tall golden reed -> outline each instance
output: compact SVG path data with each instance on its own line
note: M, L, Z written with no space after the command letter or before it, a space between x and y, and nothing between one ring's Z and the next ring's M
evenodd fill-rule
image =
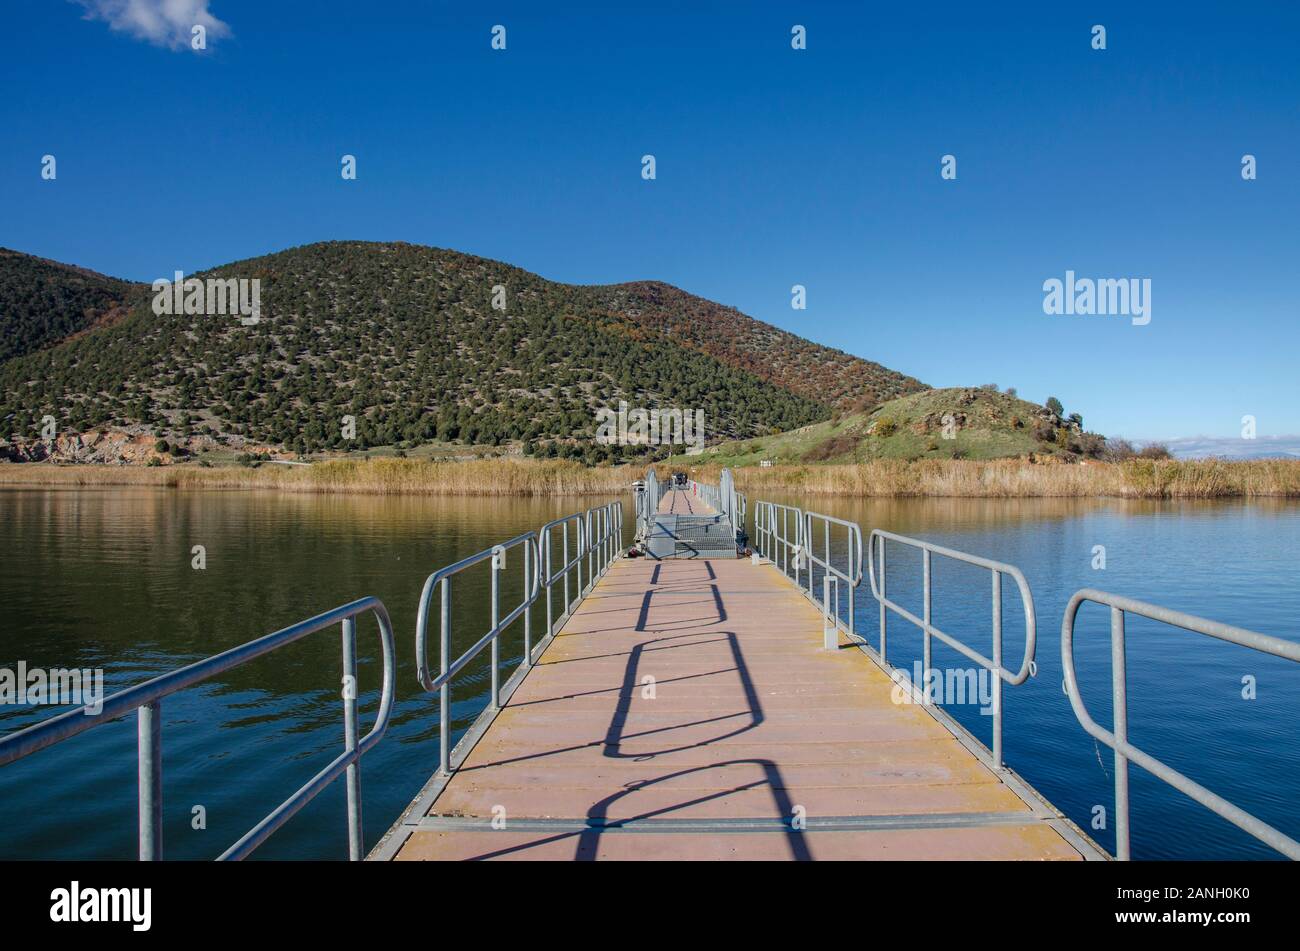
M1086 464L1034 464L1019 460L970 461L966 460L882 460L852 465L775 466L768 468L744 468L736 471L737 486L751 496L772 492L859 497L961 497L986 498L1072 497L1165 498L1300 497L1300 460L1256 460L1235 462L1216 459L1155 461L1139 459L1113 464L1090 461ZM702 481L716 481L719 469L704 465L693 474Z
M553 496L606 494L627 490L636 477L631 467L586 467L573 461L506 459L442 462L393 458L341 459L308 466L292 466L264 463L256 468L236 467L209 468L187 465L157 467L23 464L0 465L0 484L74 485L78 486L137 485L219 489L266 488L296 492L489 496Z
M856 497L960 497L985 498L1072 497L1167 498L1300 497L1300 460L1257 460L1237 462L1213 459L1186 461L1132 460L1116 464L1090 462L1085 465L1033 464L1018 460L881 460L857 465L783 465L737 469L737 485L751 497L773 492ZM0 465L0 485L156 485L189 488L266 488L298 492L484 496L538 496L605 495L626 491L645 469L631 466L589 468L572 461L511 458L455 462L380 458L335 460L305 467L264 464L257 468L204 468L188 465L158 467L22 464ZM719 466L692 466L692 477L716 483ZM667 478L670 468L658 465L659 477Z

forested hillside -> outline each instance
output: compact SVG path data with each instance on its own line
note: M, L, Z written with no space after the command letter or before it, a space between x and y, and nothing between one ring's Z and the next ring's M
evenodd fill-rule
M581 456L593 462L631 452L594 444L595 409L626 399L631 406L703 409L707 438L740 438L788 430L829 416L832 398L815 399L819 388L834 397L872 399L875 393L920 384L869 363L810 343L665 285L626 285L611 289L557 284L508 265L451 251L404 244L330 241L223 266L195 277L260 280L262 321L245 327L234 316L154 315L148 290L120 321L54 347L0 363L0 436L33 436L48 413L64 431L141 427L161 437L233 436L304 452L442 440L492 446L516 440L528 453ZM855 380L837 388L809 385L816 365ZM343 417L356 417L355 439L344 438ZM491 306L496 285L504 286L504 311ZM646 287L653 287L654 319L649 312ZM660 318L673 313L671 334Z
M680 342L816 402L839 409L867 410L895 397L928 389L922 382L875 363L818 344L749 317L737 310L687 293L675 287L658 282L637 282L590 288L594 307L611 309L656 332L669 332Z
M48 347L74 334L124 315L126 302L143 295L143 287L83 269L0 248L0 362Z

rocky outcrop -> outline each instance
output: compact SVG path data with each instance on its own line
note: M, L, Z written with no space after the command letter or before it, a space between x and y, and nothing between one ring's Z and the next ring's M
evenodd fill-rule
M254 453L272 458L292 458L294 454L274 451L237 436L226 437L223 442L206 435L170 440L167 444L170 451L159 451L157 436L148 432L106 429L63 434L51 439L18 439L11 442L0 440L0 461L122 465L168 465L199 453L223 447L238 451Z

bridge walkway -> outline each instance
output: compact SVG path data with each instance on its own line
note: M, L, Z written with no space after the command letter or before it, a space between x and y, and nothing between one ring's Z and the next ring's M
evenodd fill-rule
M657 510L659 514L670 514L684 516L715 516L719 514L708 502L686 489L670 486L665 492L659 503Z
M1074 859L1098 857L1084 836L1047 804L992 770L922 705L894 702L891 679L866 655L848 643L827 651L819 611L773 566L733 558L709 560L618 559L572 615L435 798L409 815L373 857L400 859Z

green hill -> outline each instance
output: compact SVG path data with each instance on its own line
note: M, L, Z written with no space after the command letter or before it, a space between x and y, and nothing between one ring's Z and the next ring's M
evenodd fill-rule
M138 300L144 292L144 287L87 270L0 248L0 362L49 347L72 335L119 318L125 314L127 302Z
M702 456L679 458L674 462L701 461L733 466L757 465L765 459L776 463L853 463L885 458L987 459L1030 455L1095 456L1103 451L1105 439L1082 429L1081 420L1066 419L1042 406L990 388L938 388L893 399L869 413L851 413L767 438L728 441L707 449Z
M551 282L507 264L440 249L397 243L327 242L226 265L191 277L260 280L262 322L249 328L233 316L154 315L147 290L120 320L38 352L20 335L29 351L0 365L0 436L34 437L43 414L55 415L62 432L109 427L179 441L197 438L237 446L249 441L305 452L438 442L495 446L513 442L540 455L571 455L594 461L637 455L635 448L595 445L595 409L625 400L633 406L703 409L709 439L765 436L830 417L833 405L874 402L878 395L921 389L923 384L880 366L804 340L663 284L580 287ZM18 254L10 270L40 272L50 263ZM5 326L30 326L31 306L10 317L6 298ZM50 316L48 340L75 329ZM356 439L343 438L344 416L356 417ZM496 285L505 287L505 311L491 306ZM75 311L79 298L59 304L59 315Z

